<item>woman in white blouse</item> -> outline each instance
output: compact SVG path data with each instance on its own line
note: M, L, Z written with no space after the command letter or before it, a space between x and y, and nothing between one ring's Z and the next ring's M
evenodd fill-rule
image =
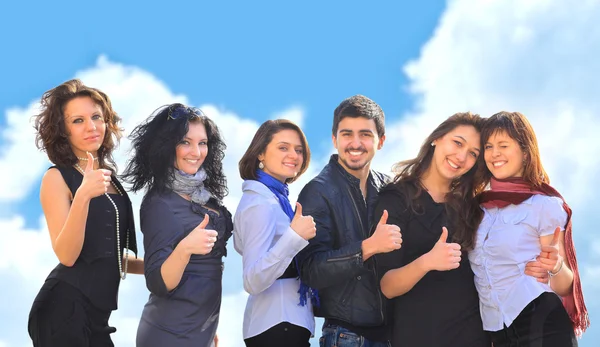
M482 130L481 139L484 150L483 182L490 183L491 189L480 194L480 203L483 210L483 217L478 229L475 247L469 255L480 300L480 308L484 329L490 331L494 347L511 346L577 346L576 335L580 335L590 325L581 289L571 231L571 211L560 194L548 184L549 178L542 166L535 133L524 115L516 112L500 112L487 119ZM543 279L536 279L540 272L546 272L550 275ZM535 259L533 266L524 266Z
M234 247L243 258L243 285L249 296L244 316L243 335L246 346L251 347L288 346L309 347L309 340L314 332L314 319L310 300L300 300L299 292L301 285L295 265L294 258L298 252L308 244L308 240L315 236L316 230L312 216L302 216L302 209L298 202L294 213L288 198L288 184L294 181L307 169L310 159L310 152L305 136L299 127L288 120L279 119L267 121L261 125L239 164L240 177L245 180L242 186L243 194L234 217Z

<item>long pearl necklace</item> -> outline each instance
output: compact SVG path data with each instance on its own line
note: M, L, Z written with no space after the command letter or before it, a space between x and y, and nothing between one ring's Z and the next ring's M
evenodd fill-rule
M116 214L116 230L117 248L117 252L119 272L120 277L123 281L126 278L128 265L128 256L129 252L127 251L129 247L129 235L128 231L126 235L125 258L125 263L123 269L122 262L120 243L119 211L116 204L106 191L104 194L112 204L115 210ZM119 195L123 195L123 194L116 185L111 179L111 183ZM84 176L84 171L77 162L75 166Z

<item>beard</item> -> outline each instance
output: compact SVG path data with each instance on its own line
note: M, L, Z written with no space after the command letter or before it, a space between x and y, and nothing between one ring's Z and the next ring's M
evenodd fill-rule
M351 161L345 158L346 157L338 156L339 159L347 169L355 171L358 171L363 169L368 165L370 164L370 159L365 158L360 160L356 162Z

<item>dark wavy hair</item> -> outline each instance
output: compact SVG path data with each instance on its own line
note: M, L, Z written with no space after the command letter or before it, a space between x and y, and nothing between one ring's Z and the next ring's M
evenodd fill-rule
M238 165L241 178L244 179L257 180L257 171L259 163L258 156L265 153L267 147L272 140L274 135L283 130L292 130L298 133L303 150L303 162L297 175L294 177L286 179L286 183L291 183L298 179L307 169L310 162L311 154L306 137L298 125L286 119L278 119L274 120L267 120L261 125L255 134L248 148L240 160Z
M116 171L117 167L112 156L112 152L117 146L122 135L122 130L119 126L121 119L113 109L109 97L100 90L85 86L79 79L72 79L44 93L41 99L41 113L33 117L35 121L34 126L36 132L36 146L47 153L49 160L57 166L66 167L76 164L78 160L71 147L64 119L64 111L68 102L78 97L89 97L101 108L106 128L103 142L97 153L98 160L101 167Z
M475 164L470 170L452 182L450 189L446 196L446 208L450 225L454 229L453 242L459 243L464 250L470 250L474 247L475 236L481 217L480 208L475 198L477 194L483 190L484 185L475 180L478 167L482 165L482 155L480 155ZM409 183L410 189L404 192L407 199L407 204L416 213L423 213L422 208L417 202L417 198L422 194L424 189L420 183L420 179L430 166L435 148L431 143L440 138L459 126L473 126L477 131L481 132L483 120L479 115L467 112L455 114L444 121L425 139L416 158L400 162L394 165L393 171L396 175L392 184Z
M525 116L518 112L510 112L502 111L493 115L485 120L483 126L481 134L481 141L483 148L491 136L499 132L504 132L510 137L516 141L525 155L523 173L523 179L528 182L533 186L539 188L543 183L550 184L549 177L542 165L538 142L533 128ZM479 179L487 186L492 176L486 165L481 165L479 172Z
M162 193L170 189L170 183L174 178L174 165L176 158L176 148L188 132L190 123L202 123L206 130L208 141L208 152L202 166L206 171L207 177L204 183L206 188L219 203L228 194L226 178L223 171L222 161L226 147L216 124L199 109L190 107L179 103L160 106L145 122L135 127L129 137L132 141L133 156L128 160L126 169L122 176L123 180L131 184L132 191L136 192L144 188L149 192L154 191Z

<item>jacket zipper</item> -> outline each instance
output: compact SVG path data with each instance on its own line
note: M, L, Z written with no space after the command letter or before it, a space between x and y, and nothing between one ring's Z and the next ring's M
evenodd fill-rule
M333 258L331 258L327 259L327 262L334 262L341 261L350 260L354 258L358 258L360 257L360 253L356 253L358 254L355 254L348 256Z
M364 230L363 229L363 225L361 216L349 186L346 186L347 189L353 204L360 223L360 225L362 232L363 237L366 238L367 236ZM380 315L383 325L385 321L383 310L383 304L381 296L381 293L376 293L376 294L378 298ZM378 281L378 278L376 268L376 262L374 258L373 260L374 266L375 280ZM376 288L379 292L380 290L379 289L380 285L376 282ZM354 256L359 257L359 253ZM368 211L368 206L367 209Z
M349 186L346 186L347 189L349 194L356 213L359 220L361 231L363 238L366 238L367 235L366 235L364 230L363 229L364 225L363 225L361 216Z

